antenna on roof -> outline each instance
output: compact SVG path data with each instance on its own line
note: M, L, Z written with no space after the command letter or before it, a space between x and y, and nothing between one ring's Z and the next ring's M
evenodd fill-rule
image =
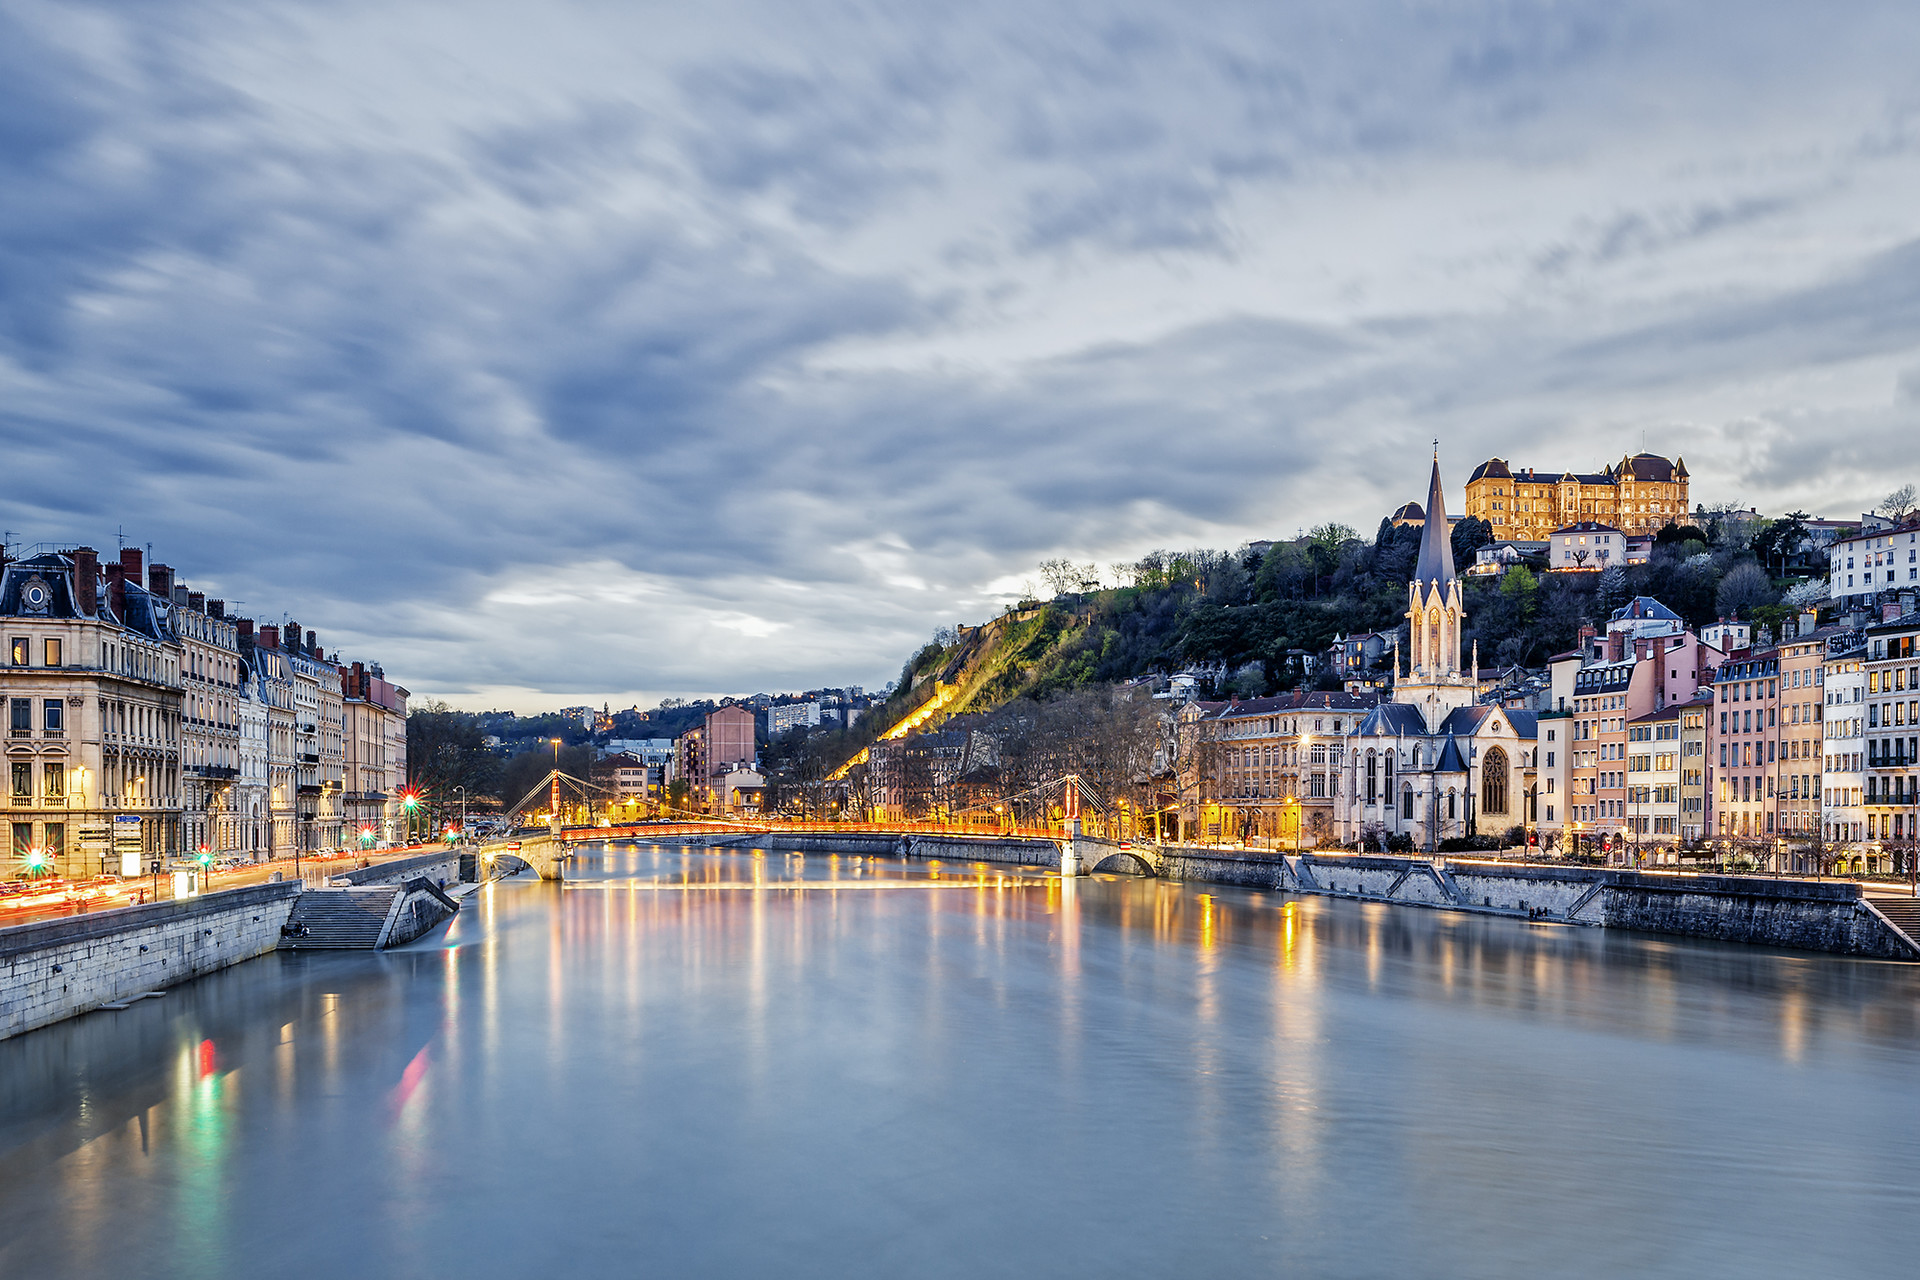
M124 531L124 526L120 525L116 530L118 549L124 550L125 546Z

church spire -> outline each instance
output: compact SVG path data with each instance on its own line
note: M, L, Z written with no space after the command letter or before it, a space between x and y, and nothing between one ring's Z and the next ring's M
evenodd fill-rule
M1436 447L1425 518L1415 575L1416 580L1423 583L1437 580L1444 586L1456 577L1451 547L1451 533L1444 507L1443 492L1438 465Z

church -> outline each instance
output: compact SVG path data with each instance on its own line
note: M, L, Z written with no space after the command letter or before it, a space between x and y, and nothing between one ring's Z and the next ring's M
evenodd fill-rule
M1396 651L1394 685L1390 699L1371 710L1347 739L1336 822L1343 844L1405 836L1416 850L1437 850L1441 841L1473 835L1503 836L1516 826L1531 828L1536 819L1536 714L1481 703L1476 654L1472 666L1462 666L1464 611L1462 587L1455 569L1438 461L1435 457L1414 577L1408 587L1408 653Z

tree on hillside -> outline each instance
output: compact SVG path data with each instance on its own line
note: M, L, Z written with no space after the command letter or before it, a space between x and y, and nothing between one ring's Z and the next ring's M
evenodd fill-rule
M1699 543L1704 547L1708 541L1708 534L1697 525L1691 523L1682 525L1670 520L1655 536L1656 545L1679 545L1690 541Z
M1485 520L1475 517L1465 517L1452 528L1451 539L1452 552L1457 570L1463 570L1473 564L1477 551L1495 541L1492 525Z
M1742 561L1734 566L1721 580L1716 596L1716 605L1721 616L1752 621L1754 610L1775 603L1778 598L1770 578L1758 564L1751 561Z
M1767 522L1758 528L1751 543L1753 552L1763 564L1777 567L1784 575L1789 560L1799 553L1806 538L1805 522L1809 517L1805 511L1795 511L1780 520Z

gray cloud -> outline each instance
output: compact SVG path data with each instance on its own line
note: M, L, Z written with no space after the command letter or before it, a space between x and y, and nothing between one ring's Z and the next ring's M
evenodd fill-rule
M1912 455L1920 185L1903 167L1915 107L1915 15L1892 4L1807 19L1794 10L1538 5L986 9L934 17L750 4L701 16L554 9L537 28L489 7L184 5L141 9L9 6L0 15L0 522L29 538L130 538L267 618L288 613L421 690L508 701L883 680L933 624L980 617L1048 555L1112 561L1158 545L1225 544L1339 518L1366 528L1415 489L1434 435L1458 480L1479 456L1588 468L1639 444L1686 454L1700 493L1781 506L1870 504Z

